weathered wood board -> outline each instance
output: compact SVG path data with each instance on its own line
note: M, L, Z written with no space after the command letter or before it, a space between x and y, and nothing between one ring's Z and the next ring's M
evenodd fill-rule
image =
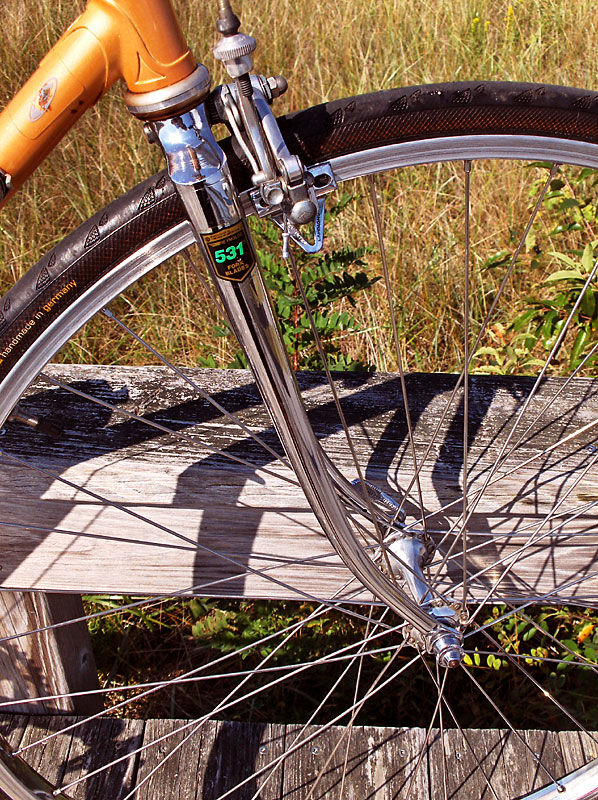
M444 729L445 762L441 753L441 732L437 729L430 730L431 754L420 761L420 750L427 736L424 728L331 727L255 724L221 721L145 720L100 718L56 737L28 751L27 758L48 779L65 785L106 762L145 747L136 757L119 761L109 773L103 772L69 790L75 800L119 800L138 784L136 799L173 798L180 800L214 800L230 790L235 800L250 800L261 787L260 800L303 800L308 796L322 800L360 800L367 797L386 800L415 797L419 800L463 800L518 797L550 783L550 779L539 763L559 777L598 756L598 745L591 735L572 731L565 732ZM13 747L29 744L70 725L75 717L0 717L0 732ZM283 761L278 758L286 750L294 750ZM490 778L495 794L487 786Z
M0 492L2 547L0 580L4 589L145 594L191 591L206 595L367 599L330 549L289 470L213 407L187 383L164 367L118 368L55 366L48 373L111 406L102 406L42 380L24 403L27 411L49 418L64 430L57 442L23 426L10 424L0 443L3 480ZM540 596L560 585L559 598L591 604L598 602L598 554L596 442L598 426L598 382L580 378L564 386L558 379L546 379L519 428L524 440L492 480L475 509L469 528L468 572L472 575L471 596L483 597L515 553L523 549L521 561L502 580L498 594L508 598L524 595ZM442 418L457 378L441 374L407 377L425 510L435 539L440 540L460 512L463 489L462 403ZM341 375L338 387L363 469L368 479L400 498L411 486L413 470L398 376ZM509 420L523 405L533 383L529 378L471 377L468 460L470 493L483 484L507 438ZM187 374L275 449L280 447L246 371L190 370ZM314 429L343 472L352 478L357 474L322 376L314 372L300 378ZM438 588L449 591L460 579L461 559L454 555ZM411 487L405 500L409 521L420 517L415 487ZM528 425L558 389L558 395L531 430ZM145 418L143 422L122 416L127 410Z
M100 695L82 693L99 687L97 671L87 626L84 621L72 622L85 616L80 595L52 593L2 591L0 595L0 635L2 639L0 650L0 697L3 702L34 697L54 698L32 703L20 704L16 702L9 707L3 706L5 711L33 713L95 713L103 707Z

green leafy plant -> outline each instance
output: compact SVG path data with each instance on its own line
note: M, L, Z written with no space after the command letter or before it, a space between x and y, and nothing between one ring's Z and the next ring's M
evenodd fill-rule
M476 373L521 374L533 371L543 363L558 341L562 338L562 345L551 361L550 370L557 374L563 369L571 370L591 365L595 358L590 352L598 340L598 279L593 276L585 290L598 255L598 238L595 227L598 216L598 175L594 170L569 168L553 179L543 201L543 210L526 238L525 255L521 255L516 269L530 275L539 275L533 293L522 297L515 305L512 319L489 326L486 343L475 352L474 363ZM533 203L547 180L544 175L534 182L530 191L530 199ZM495 256L497 265L504 266L510 257L502 251ZM549 164L535 163L531 167L550 168Z
M313 317L315 333L303 303L291 264L281 257L281 234L279 229L270 222L257 223L254 233L265 282L272 299L288 354L294 369L321 369L322 365L317 344L317 336L320 340L330 369L341 371L372 371L373 367L350 354L346 345L347 339L362 329L352 310L356 307L355 295L371 288L380 278L367 273L366 248L346 247L329 251L313 257L296 250L297 265ZM329 220L338 216L352 199L351 195L345 193L327 215ZM243 353L237 352L227 366L231 368L245 368L247 364ZM216 337L232 337L232 332L225 323L214 327ZM216 366L214 358L202 360L204 366Z
M196 717L208 711L235 686L235 672L252 673L252 688L272 681L272 668L289 673L297 666L296 674L272 688L226 710L225 718L303 722L345 667L345 659L324 661L321 667L302 670L299 666L361 641L367 632L367 622L332 609L317 612L316 604L304 602L253 600L219 600L210 598L168 599L133 608L118 608L132 599L106 595L85 597L87 612L114 610L114 614L89 620L101 681L125 688L128 684L180 676L185 671L208 663L212 665L201 682L174 684L167 690L147 695L122 711L128 716L155 716ZM508 606L496 604L485 608L478 621L487 630L468 636L465 664L518 727L525 727L531 718L541 727L561 729L570 723L546 698L544 692L557 696L588 728L598 726L594 687L598 650L598 616L595 610L566 607L529 607L510 616ZM418 725L423 714L432 714L436 698L424 670L412 669L388 691L363 707L358 724L394 725ZM328 710L339 714L354 702L356 672L368 686L402 643L401 633L387 634L336 688ZM463 670L453 674L447 689L449 703L459 703L461 722L472 727L487 727L493 723L493 709L471 693L471 682ZM397 658L405 664L414 653L406 649ZM372 609L355 607L365 618ZM304 624L289 635L291 627L303 619ZM257 669L267 657L267 671ZM528 680L522 669L533 676L535 683Z
M474 356L474 364L473 371L478 374L496 374L501 375L520 374L542 365L543 361L531 354L537 338L527 332L515 333L508 331L502 323L495 323L488 331L488 336L493 344L479 347Z
M567 334L566 354L560 358L560 362L567 362L572 369L577 368L595 342L598 329L598 279L593 279L584 291L585 286L595 263L597 242L586 244L581 257L574 258L565 253L553 251L548 254L565 267L551 273L543 282L543 287L549 290L548 296L527 297L528 308L513 321L512 328L524 343L524 347L529 353L538 341L545 351L550 351L558 341L570 318L570 330Z

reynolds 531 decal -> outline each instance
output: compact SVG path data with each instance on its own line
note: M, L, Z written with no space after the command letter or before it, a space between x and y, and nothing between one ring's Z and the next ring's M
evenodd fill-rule
M243 224L240 222L216 232L202 235L202 239L207 249L212 264L217 275L224 280L241 282L249 275L256 263L253 252L246 235Z

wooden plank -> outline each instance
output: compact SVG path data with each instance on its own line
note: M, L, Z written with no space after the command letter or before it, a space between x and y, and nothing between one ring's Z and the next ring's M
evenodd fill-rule
M174 735L113 768L112 774L80 783L69 792L77 800L119 800L139 782L137 800L164 798L176 800L215 800L229 789L234 800L247 800L255 794L262 800L302 800L313 790L313 800L400 800L409 796L422 800L445 796L453 800L518 797L548 782L522 740L528 743L550 771L560 776L598 755L598 746L590 735L572 731L561 732L454 729L444 730L446 769L443 777L440 731L432 729L430 761L425 757L411 787L410 780L426 737L426 730L366 727L355 728L308 726L302 736L311 740L286 758L271 780L263 784L267 766L293 744L304 726L256 724L207 720L200 724L196 733L167 759L167 754L185 739L187 720L127 720L103 718L54 738L27 752L27 760L51 781L60 781L62 785L103 764L175 731ZM0 732L25 745L65 726L76 718L0 716ZM236 788L247 775L262 773ZM143 784L143 780L157 765L159 770ZM487 787L486 777L492 782L495 795ZM477 758L472 757L470 748L475 746Z
M72 722L72 718L64 716L38 716L34 715L29 718L29 723L22 738L21 747L33 745L23 756L29 764L53 785L60 785L68 764L73 736L71 731L61 732ZM52 738L45 738L53 734Z
M429 783L427 756L420 760L420 754L425 742L425 731L419 727L414 729L381 727L355 727L349 732L348 769L345 784L346 796L352 800L359 800L363 797L373 797L377 800L393 800L397 798L410 796L424 799L433 796Z
M426 733L421 729L399 729L354 727L350 729L334 726L325 730L318 726L289 725L286 729L287 746L305 739L306 743L285 760L284 786L282 796L287 800L300 800L308 795L316 800L359 800L364 797L374 797L379 800L410 796L424 799L431 796L428 781L428 767L426 755L420 762L420 755Z
M566 775L567 774L577 769L591 760L598 758L598 736L595 732L591 734L578 731L562 731L558 733L564 765Z
M29 717L14 715L1 715L0 720L0 731L14 748L18 745L24 747L40 742L23 754L28 763L51 783L63 786L131 752L140 746L143 738L144 721L140 720L102 718L89 721L71 730L65 729L77 721L78 717L33 715ZM121 761L112 767L72 787L67 794L75 800L119 800L131 789L136 770L136 757Z
M551 783L551 776L559 777L563 775L565 770L558 733L538 730L515 731L503 732L504 742L502 753L504 763L502 773L505 777L505 784L509 786L508 797L520 797Z
M524 731L524 738L533 752L533 757L525 759L525 763L528 773L528 779L530 790L535 790L552 783L552 777L557 779L565 773L565 768L558 733L549 731L535 730Z
M504 754L508 733L500 730L487 730L467 729L463 731L456 729L444 729L442 736L439 730L434 730L431 739L429 758L431 786L436 787L436 796L441 796L446 786L446 797L454 800L458 798L478 798L488 800L495 798L494 790L499 797L512 797Z
M137 764L137 756L123 758L138 749L143 742L144 721L133 719L116 719L103 717L84 724L76 729L72 738L68 759L61 777L62 784L66 785L96 770L113 761L117 762L109 770L105 770L76 785L69 790L68 794L76 800L120 800L132 789L136 778Z
M29 718L27 715L11 714L0 714L0 734L8 743L12 749L16 749L20 745L25 731L29 722Z
M4 703L9 700L60 695L91 690L99 686L91 643L85 622L79 622L26 635L18 635L80 617L84 614L81 599L78 595L9 592L3 591L0 595L0 637L6 637L0 650L0 701ZM3 706L4 711L21 711L25 713L71 712L92 713L103 708L100 695L82 695L78 697L64 697L32 703Z
M177 720L149 720L146 724L143 746L150 745L141 755L137 777L139 787L135 798L141 800L165 796L174 800L194 800L197 796L204 800L212 800L231 790L237 800L249 800L263 783L259 796L261 800L279 800L283 771L276 772L270 780L267 772L261 775L254 775L284 752L284 727L275 725L236 723L207 720L196 722Z
M285 742L285 726L256 723L211 721L203 727L200 765L196 780L201 789L201 800L215 800L228 791L235 800L251 800L259 790L259 800L280 800L283 773L280 769L268 770L268 766L283 754Z
M197 789L197 778L200 756L202 749L202 727L196 722L192 729L183 727L188 723L178 720L147 720L142 744L148 747L141 753L136 781L140 786L136 795L137 800L147 800L160 797L168 797L174 800L195 800ZM163 736L169 736L161 742L157 741ZM185 739L191 733L191 738Z
M64 437L49 451L45 437L13 425L3 440L2 467L8 479L0 491L4 548L1 577L4 588L133 593L171 592L194 586L199 593L230 596L298 597L303 593L331 598L349 577L323 537L299 490L287 482L291 475L203 400L194 398L190 387L164 368L98 368L54 366L53 374L116 406L134 411L195 439L170 438L57 388L39 387L27 402L28 411L49 416L64 427ZM598 428L590 428L555 452L543 452L556 440L598 418L598 382L581 379L568 385L536 427L526 433L516 461L510 460L505 478L488 489L471 522L472 541L478 546L469 555L469 570L476 574L526 545L524 558L500 585L502 597L539 596L570 577L582 579L594 571L598 542L594 508L574 516L571 511L598 499L591 452ZM346 375L340 379L339 390L367 478L399 494L410 482L412 472L397 376ZM472 377L469 461L473 488L481 484L508 434L504 421L521 407L531 386L529 379ZM462 491L461 408L446 418L421 474L425 505L440 534L451 522L439 509L458 499ZM257 397L251 378L245 371L190 370L190 374L273 446L277 441ZM418 455L422 457L455 383L455 376L408 376ZM316 432L349 478L356 474L338 424L332 423L332 402L319 374L302 376L309 412ZM598 578L594 576L564 589L560 599L588 603L598 602ZM530 409L536 413L563 382L548 378ZM231 463L205 446L223 447L225 454L256 459L255 468ZM482 598L497 574L481 573L472 587L472 595ZM135 517L61 481L65 479L99 496L118 499ZM453 561L439 587L448 590L459 578L461 563ZM559 502L558 513L540 528L542 518ZM406 503L411 519L419 512L412 497ZM535 530L543 541L529 545L529 535ZM11 460L11 455L39 469ZM277 478L262 470L276 469Z

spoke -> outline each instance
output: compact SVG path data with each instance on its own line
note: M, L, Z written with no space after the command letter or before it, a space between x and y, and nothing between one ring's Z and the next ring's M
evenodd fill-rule
M172 749L149 774L132 789L122 800L126 800L130 797L166 762L177 752L180 748L206 721L205 717L198 721L194 721L178 729L177 733L190 727L191 729L181 742ZM227 703L255 674L259 673L260 668L263 664L268 662L289 639L296 632L292 629L261 662L256 669L248 675L228 693L224 699L211 712L215 713L227 707ZM95 774L105 771L123 759L119 758L93 772L83 776L58 789L55 793L65 791L87 780ZM150 748L169 737L174 732L170 732L136 751L141 752ZM316 618L322 612L326 609L322 606L309 618ZM130 758L134 753L127 753L124 758ZM301 622L301 626L307 623L308 619Z
M596 669L596 665L589 661L576 664L570 660L553 657L539 656L534 656L530 654L521 654L509 652L509 659L516 659L528 662L529 661L551 664L561 664L569 666L590 667L594 673L598 673L598 669ZM490 655L497 656L497 650L484 650L476 649L474 650L464 650L469 655ZM571 651L572 655L578 655ZM543 629L538 629L545 633ZM568 649L563 645L563 649Z
M484 637L496 647L499 653L508 659L541 693L545 697L551 701L553 705L561 711L574 725L578 729L591 738L594 743L598 744L598 738L589 732L546 688L541 685L517 659L512 658L510 653L503 648L501 648L486 628L483 632ZM558 783L551 775L552 782ZM549 775L548 770L545 770Z
M128 759L173 736L208 720L211 716L207 714L197 720L193 720L173 731L167 733L157 739L123 755L111 762L110 766ZM288 676L283 676L228 703L222 703L218 705L218 710L223 711L260 693L268 690L282 681L286 680L313 666L311 662L305 667L294 669ZM36 742L14 751L15 756L35 745L47 741L55 736L70 730L95 717L91 717L72 725L58 732L51 734ZM63 787L59 791L66 791L76 784L88 779L94 775L104 771L108 767L102 767ZM348 709L339 715L323 728L326 729L337 722L352 709ZM297 629L303 626L307 620L303 620L287 629ZM414 658L398 671L398 674L412 664L415 660ZM298 746L302 746L319 734L314 733L305 741ZM268 765L250 777L255 777L268 768ZM316 613L322 613L323 609L319 609L309 617L315 617ZM174 679L168 684L176 684L178 679ZM283 756L290 755L289 750ZM228 792L220 797L227 797ZM393 680L395 675L388 680ZM100 716L102 712L94 716Z
M308 317L311 329L327 379L330 390L333 396L334 403L341 423L362 490L363 498L371 517L372 522L375 528L378 541L382 542L382 536L373 507L370 496L365 487L365 479L353 443L335 384L333 380L318 330L314 320L313 315L292 249L289 254L295 280L300 293L305 310Z
M564 582L556 588L537 597L527 601L518 606L512 606L512 610L483 625L478 624L476 630L482 631L513 615L514 613L518 613L523 609L533 605L540 605L562 590L570 588L593 578L598 578L598 570L595 570L582 577L572 580L568 582ZM464 638L467 638L477 631L464 632Z
M192 544L197 550L207 553L235 566L240 567L243 574L250 574L265 578L269 581L313 602L321 602L321 599L288 584L267 573L271 566L262 570L251 567L205 545L194 541L183 535L122 505L95 493L85 487L79 486L69 481L64 477L22 460L0 449L1 455L16 463L34 470L63 483L73 488L117 509L170 535ZM345 612L351 614L350 609Z
M231 653L224 655L209 663L192 669L172 679L158 683L147 690L126 700L122 701L108 709L104 709L85 719L78 720L60 731L53 733L14 751L14 755L18 755L53 738L61 733L67 732L125 706L133 700L139 700L162 688L175 685L237 655L264 644L282 635L287 635L304 626L308 620L322 613L320 609L328 609L328 604L322 604L319 608L312 612L308 618L298 621L281 630L264 637L257 642L253 642ZM290 674L277 679L263 687L264 691L281 682L317 664L327 663L328 657L324 656L315 661L305 662L299 666L293 665ZM351 649L359 646L362 642L355 642L336 651L335 655L342 653L348 653ZM241 702L256 693L256 691L234 702ZM401 625L384 632L379 635L397 630L403 626ZM390 648L384 648L385 652ZM12 700L12 705L16 701Z
M353 732L353 725L356 714L360 711L358 708L347 725L338 744L334 749L334 753L338 749L343 738L346 738L345 750L344 754L341 784L340 789L340 796L344 797L345 784L347 773L350 746ZM355 684L355 689L353 699L354 704L358 699L362 679L363 659L358 662L358 669ZM331 755L324 768L325 768L333 756ZM402 644L398 649L402 649Z
M92 533L87 531L76 531L68 529L29 524L0 521L0 528L14 528L19 530L26 529L43 533L63 535L74 537L88 538L108 541L116 543L135 544L143 546L180 550L189 552L197 549L195 544L187 546L178 544L159 542L151 542L141 539L135 539L107 534ZM147 502L142 506L147 507Z
M310 327L327 379L337 412L360 484L365 505L370 515L370 520L374 527L375 537L379 544L383 545L383 537L371 498L365 486L365 480L340 401L337 389L332 377L328 362L306 293L292 249L289 249L289 258L292 268L295 281L300 293L303 305L308 318ZM383 549L383 555L385 559L390 579L396 582L387 553Z
M47 382L73 394L81 397L109 410L115 414L136 421L186 442L196 448L212 452L228 460L247 466L253 471L259 471L296 486L299 484L289 477L252 463L237 456L224 452L218 448L203 442L199 442L191 436L171 429L164 425L116 406L91 395L42 372L40 376Z
M236 574L188 587L177 592L171 592L167 595L155 595L112 609L75 618L32 629L7 636L0 637L0 644L47 631L96 618L105 616L140 606L151 607L167 599L177 597L193 596L208 588L212 589L216 586L220 586L244 576ZM327 558L329 554L322 556L314 556L303 559L284 560L284 559L275 560L271 557L257 557L274 563L257 571L261 575L282 565L296 565L313 562ZM347 609L339 603L328 601L327 606L333 610L339 610L347 615L366 622L368 618L351 609ZM357 579L351 578L346 582L341 591L346 591L349 585ZM178 546L169 544L164 546L171 548ZM356 594L361 590L361 586L355 589ZM12 589L0 589L11 593ZM221 597L230 599L228 594ZM317 602L322 602L320 597ZM55 532L52 528L50 532Z
M190 730L176 746L170 750L170 752L140 781L136 785L122 800L127 800L133 796L158 770L162 768L167 761L189 740L197 733L205 723L205 719L192 725ZM264 665L278 652L295 632L293 631L274 648L261 662L256 669L252 671L213 709L212 714L215 714L224 707L226 707L226 702L232 698L244 684L257 674L261 673ZM351 668L353 661L350 661L339 679L334 684L329 693L335 689L346 672ZM322 607L320 611L324 612L326 608ZM315 713L319 712L319 706L318 708Z
M363 653L363 648L373 634L370 634L370 626L372 619L371 616L366 629L363 645L360 650L350 662L345 669L331 687L323 699L297 734L291 744L291 747L295 744L301 741L304 734L308 726L313 723L317 716L336 688L344 678L357 659L357 657ZM279 760L274 765L265 779L259 786L250 800L258 800L262 792L266 785L276 773L278 769L284 762L284 760ZM327 767L339 746L341 738L322 767L310 791L305 800L310 800ZM360 673L363 660L359 659L358 676ZM354 717L352 717L345 729L348 730ZM402 648L402 643L395 652L396 656ZM386 615L388 609L384 609L381 619ZM357 700L357 685L354 699L355 703ZM374 628L374 633L379 626L377 623ZM239 784L233 788L235 789L241 788Z
M403 672L413 665L418 659L420 655L416 655L401 667L379 686L376 686L374 682L366 694L350 707L300 741L295 743L280 756L276 759L253 773L253 775L246 779L240 784L219 797L217 800L223 800L240 786L257 777L282 761L323 733L331 727L339 722L349 713L354 711L356 707L362 708L363 704L380 691L385 688ZM377 678L378 681L393 662L396 655L399 655L397 650L392 658L383 667Z
M487 548L490 543L495 544L500 541L505 541L512 537L521 537L525 532L530 531L530 536L526 542L516 550L489 564L476 572L468 569L468 578L469 582L477 581L488 593L486 597L479 605L484 604L500 582L514 567L516 558L529 547L534 546L544 539L553 537L566 526L587 513L598 504L598 501L591 501L576 508L558 512L567 498L585 476L598 458L598 453L589 462L568 489L566 494L558 500L549 513L542 520L524 525L515 532L489 537L489 533L479 533L469 530L468 537L478 535L487 540L468 548L470 554L477 550ZM510 563L504 574L493 585L489 592L479 579L486 573L495 571L498 566L505 563ZM444 565L457 558L457 554L450 555L445 553L440 560L432 562L430 567L438 576L436 583L440 580L440 571ZM562 516L566 517L558 526L552 526L545 534L539 535L542 526ZM583 531L565 533L567 539L592 535L591 532ZM450 591L456 592L460 584L455 584ZM538 487L534 487L531 491L536 491Z
M575 431L537 453L500 475L494 474L489 482L482 487L474 490L469 494L468 501L471 510L473 502L477 502L481 495L488 487L496 484L508 476L512 475L528 466L535 461L547 456L557 448L562 446L589 432L598 426L598 418L587 423ZM458 498L441 507L428 515L428 519L445 512L452 507L461 503L463 498ZM405 528L408 531L416 527L419 521L416 521Z
M495 474L499 469L504 459L507 448L511 441L532 400L535 396L539 388L551 362L558 352L580 307L584 295L593 280L598 268L598 259L597 259L575 303L568 316L565 324L559 334L540 372L536 378L533 386L522 407L516 414L514 424L508 434L501 448L495 463L487 475L483 486L477 491L475 499L468 511L468 517L462 520L462 524L466 524L468 520L474 512L480 500ZM547 453L560 444L556 443L547 449ZM561 445L569 439L571 435L560 442ZM598 424L597 419L591 425Z
M464 304L463 308L464 322L464 346L463 391L463 495L461 536L462 542L462 611L466 612L467 596L467 500L469 482L468 463L468 448L469 390L469 321L470 309L469 305L470 287L470 202L471 162L467 161L464 163L465 179L465 218L464 289Z
M104 315L118 325L156 357L173 372L189 385L212 406L238 426L251 438L259 444L262 448L273 456L276 461L280 461L284 466L290 469L290 466L284 457L278 453L262 439L251 431L249 427L236 416L227 410L185 373L171 362L112 313L108 308L103 308Z
M537 527L528 540L519 550L507 557L507 565L488 592L478 608L470 618L470 622L476 617L483 604L487 601L497 588L511 572L517 562L519 556L537 543L539 534L542 529L551 519L553 515L558 509L567 499L585 475L598 459L598 452L578 477L571 487L568 488L564 495L549 512L544 519L539 522ZM545 535L550 535L550 530Z
M47 742L59 734L74 730L91 721L99 718L124 706L133 699L138 700L151 694L161 688L175 685L185 678L195 675L203 670L231 657L265 643L283 634L290 636L296 630L304 625L308 619L315 618L322 613L326 606L321 606L305 619L294 623L283 630L265 637L258 642L249 644L232 654L228 654L219 658L209 664L197 667L175 678L164 682L143 692L128 700L122 701L109 709L105 709L87 718L78 720L61 730L50 734L15 750L14 754L19 755L34 747ZM118 761L126 759L147 747L143 747L133 753L128 753L121 757ZM281 679L272 682L269 686L276 685ZM103 771L104 767L97 769L95 774ZM162 737L167 739L173 732ZM92 775L79 779L83 780ZM194 724L196 720L189 723Z
M580 666L589 666L592 672L598 674L598 668L595 662L590 661L587 657L580 653L574 651L563 642L560 642L553 634L548 631L545 631L535 620L520 611L518 615L530 624L537 630L547 637L561 648L580 661ZM556 660L560 662L573 665L571 660Z
M551 169L517 246L511 258L507 269L491 305L482 323L474 344L470 350L471 356L465 367L469 368L472 360L479 346L486 331L489 322L503 295L532 226L540 210L545 197L550 187L551 183L559 168L559 164L553 164ZM437 422L420 462L420 470L426 462L443 424L452 407L463 380L464 374L462 370L453 389ZM408 495L417 477L413 476L403 494ZM425 525L425 515L417 521L413 525ZM428 519L444 509L438 511L428 515ZM454 506L458 501L454 501L446 507ZM414 526L410 525L407 530Z
M192 595L195 591L204 587L200 585L198 586L191 586L177 592L172 593L167 596L160 595L156 595L137 601L125 604L115 609L114 608L105 610L40 627L8 636L4 636L0 638L0 644L4 643L30 635L42 633L51 630L64 627L73 624L99 618L141 606L150 607L157 605L167 599L177 597L182 597ZM42 699L53 699L48 697ZM5 704L0 703L0 707ZM3 591L12 591L10 590L0 590Z
M550 513L541 520L527 525L515 534L506 534L501 537L493 537L491 541L493 544L502 539L520 535L528 530L532 531L527 540L519 548L475 572L469 574L469 582L477 581L488 594L478 603L480 608L486 603L498 586L512 570L519 559L520 555L532 546L536 546L541 541L549 538L551 539L563 529L597 505L598 501L592 501L576 509L571 509L557 513L560 507L582 479L589 469L598 460L598 454L578 477L575 482L553 508ZM483 575L490 572L495 572L497 567L507 563L507 565L488 591L480 579ZM552 527L544 533L540 534L542 527L547 523L559 518L561 515L566 517L557 527ZM587 531L565 533L564 537L568 540L589 535ZM470 553L480 548L488 547L488 542L483 542L470 548ZM474 619L478 612L476 611L471 619ZM454 591L458 590L458 585L454 587Z
M520 445L536 424L542 417L552 406L563 392L567 389L570 384L592 357L598 349L598 341L591 349L571 375L567 377L558 389L550 398L532 421L528 425L517 441L505 456L506 461Z
M405 797L409 800L413 797L412 792L417 774L421 768L425 754L427 752L434 723L438 714L449 670L445 669L441 688L438 692L436 704L429 723L423 745L419 752L417 761L413 772L411 776L407 791ZM418 654L418 658L424 661L424 657Z
M356 654L349 651L363 644L359 641L346 646L342 655L326 655L312 661L289 664L282 664L262 669L262 673L280 673L301 667L318 666L351 660L362 660L367 657L393 652L403 647L405 642L395 645L388 645L371 650L363 650ZM137 689L154 688L167 688L174 683L175 679L167 681L156 681L107 687L81 691L19 699L17 703L21 704L99 694L121 693ZM176 685L180 685L210 681L219 681L226 678L243 677L254 673L253 669L237 670L207 675L195 675L187 677L180 676L176 678ZM205 665L202 669L214 666L238 655L257 646L252 643ZM386 629L385 625L378 623L378 627L385 627L385 631L370 637L370 643L373 639L398 631L403 627L403 623L395 628ZM0 708L14 705L16 701L12 700L0 702ZM282 634L287 628L272 634L272 638ZM136 695L128 701L137 699ZM267 641L268 636L263 642Z
M558 787L561 785L548 768L542 763L540 759L523 737L512 725L508 719L486 691L469 670L465 666L461 664L461 668L464 672L485 698L499 716L500 716L511 731L530 753L533 760L546 774L551 782Z
M464 463L464 493L460 500L455 500L429 515L422 514L420 519L408 526L407 531L419 525L425 526L432 517L460 502L462 506L460 521L455 522L446 535L447 537L459 525L461 533L463 554L462 559L462 570L463 606L467 597L467 524L486 486L474 491L471 496L473 500L472 510L468 512L468 503L470 496L468 490L468 470L467 459L468 433L467 429L468 413L468 369L491 317L506 286L531 227L539 212L543 200L558 169L558 165L554 164L529 219L495 297L483 321L471 351L468 346L469 338L468 331L469 319L468 302L469 294L468 288L469 278L469 228L469 198L470 170L466 161L465 175L466 181L466 287L465 295L467 307L464 312L466 349L463 369L440 418L425 452L419 468L426 460L462 383L465 382L464 393L465 408L464 413L463 455ZM436 571L438 575L455 547L457 540L456 536ZM404 495L406 497L419 474L417 470L410 482ZM495 472L496 466L490 468L490 476Z
M476 580L486 592L487 589L483 582L478 579L488 572L492 572L498 567L516 557L525 550L527 544L499 559L475 573L469 576L470 583ZM542 540L552 538L560 530L575 519L577 515L573 515L567 518L556 528L551 529L534 540L533 545L537 545ZM595 532L580 532L578 533L569 533L564 535L568 540L588 536L595 538ZM479 547L486 547L488 543L484 543L475 547L471 548L470 551ZM598 505L598 501L592 501L591 507ZM580 581L588 580L590 578L584 576ZM493 592L496 587L494 586L491 591ZM486 600L490 599L487 594ZM479 605L483 605L483 600ZM455 590L460 587L456 586ZM585 510L580 513L585 513Z
M539 523L535 521L522 526L515 532L508 532L503 534L493 535L487 532L470 530L468 532L469 537L478 537L485 540L468 548L470 553L487 547L489 543L494 544L514 538L519 538L527 532L536 528ZM553 521L563 518L559 525L551 529L551 533L559 533L566 525L592 510L598 504L597 500L590 500L573 510L563 511L554 514ZM594 530L569 532L564 535L567 539L591 536L595 536ZM445 561L449 562L456 559L460 555L452 555ZM469 576L471 580L478 575L483 573L487 568L485 568L478 573ZM433 570L441 561L433 561L430 566ZM490 566L496 566L505 560L501 558Z
M196 596L203 590L237 579L238 574L192 586L178 592L172 592L167 595L157 595L113 609L82 616L6 636L0 638L0 644L32 635L67 626L99 617L107 616L131 608L142 606L150 607L170 598ZM350 595L342 601L322 601L322 599L305 595L304 599L313 602L324 603L328 609L341 612L347 616L366 623L370 618L342 604L352 601ZM335 594L346 592L351 583L356 582L356 578L352 577ZM401 622L399 626L393 627L380 623L389 632L400 629L405 623ZM278 564L258 570L257 574L261 575L272 569L276 569ZM231 599L230 595L214 595L214 599ZM361 584L352 591L358 595L362 589ZM288 563L297 564L302 563L303 560L298 559ZM0 591L12 592L12 589L0 589ZM233 597L232 599L244 599L241 597Z
M426 518L420 478L420 469L417 458L409 403L402 357L390 278L387 259L386 247L384 242L380 212L374 177L370 174L369 179L370 190L383 269L387 301L391 316L393 339L400 379L404 411L414 472L413 477L415 481L421 517L423 521L424 532L426 532ZM395 521L401 511L407 496L407 491L403 496L393 522Z
M305 800L311 800L326 770L344 739L346 739L345 756L343 762L343 768L341 781L340 796L344 796L343 790L345 781L348 758L348 752L354 720L361 709L363 704L355 709L345 727L343 733L332 750L322 767ZM354 705L358 702L360 681L363 663L362 658L358 663L358 670L356 678L353 700ZM259 800L259 794L264 784L262 786L250 800ZM307 727L305 725L303 729L295 739L295 742L299 739ZM393 658L402 650L402 644L395 652ZM369 634L370 622L366 630L366 638ZM385 609L383 616L384 616L389 609ZM351 662L350 667L356 662ZM379 673L378 679L382 676Z
M461 734L463 739L471 752L479 770L483 776L487 786L490 790L496 800L501 800L494 789L480 760L475 749L471 744L456 716L444 693L442 693L442 701L448 711ZM440 696L440 682L437 670L436 678L426 660L422 658L422 662L436 686ZM444 745L443 752L444 754Z
M98 539L129 544L186 551L197 551L197 543L193 542L192 546L177 545L170 542L166 543L112 536L107 534L102 534L74 531L74 530L36 525L7 522L0 521L0 528L5 527L21 530L24 526L29 530L75 537ZM317 562L336 557L336 550L300 558L291 558L255 553L251 555L252 560L270 562L272 566L260 568L259 573L278 568L280 565L291 566ZM189 588L189 592L215 586L237 579L242 575L237 574L205 582ZM168 596L174 596L178 593L170 592ZM127 508L138 504L128 503ZM278 511L280 516L284 516L284 511ZM141 507L147 507L147 503L141 503ZM326 564L330 569L336 565ZM373 549L374 545L370 545L368 549ZM9 640L0 638L0 642ZM60 624L70 624L69 621ZM31 464L31 469L36 469Z
M228 326L228 317L218 297L214 293L211 286L199 269L195 261L191 257L188 248L185 248L181 253L193 271L200 284L209 296L212 303L220 315Z
M448 770L446 750L443 712L444 688L446 677L446 673L441 686L439 673L440 667L438 661L436 661L436 683L439 701L441 701L438 710L439 726L442 754L442 774L443 792L444 800L448 800Z

